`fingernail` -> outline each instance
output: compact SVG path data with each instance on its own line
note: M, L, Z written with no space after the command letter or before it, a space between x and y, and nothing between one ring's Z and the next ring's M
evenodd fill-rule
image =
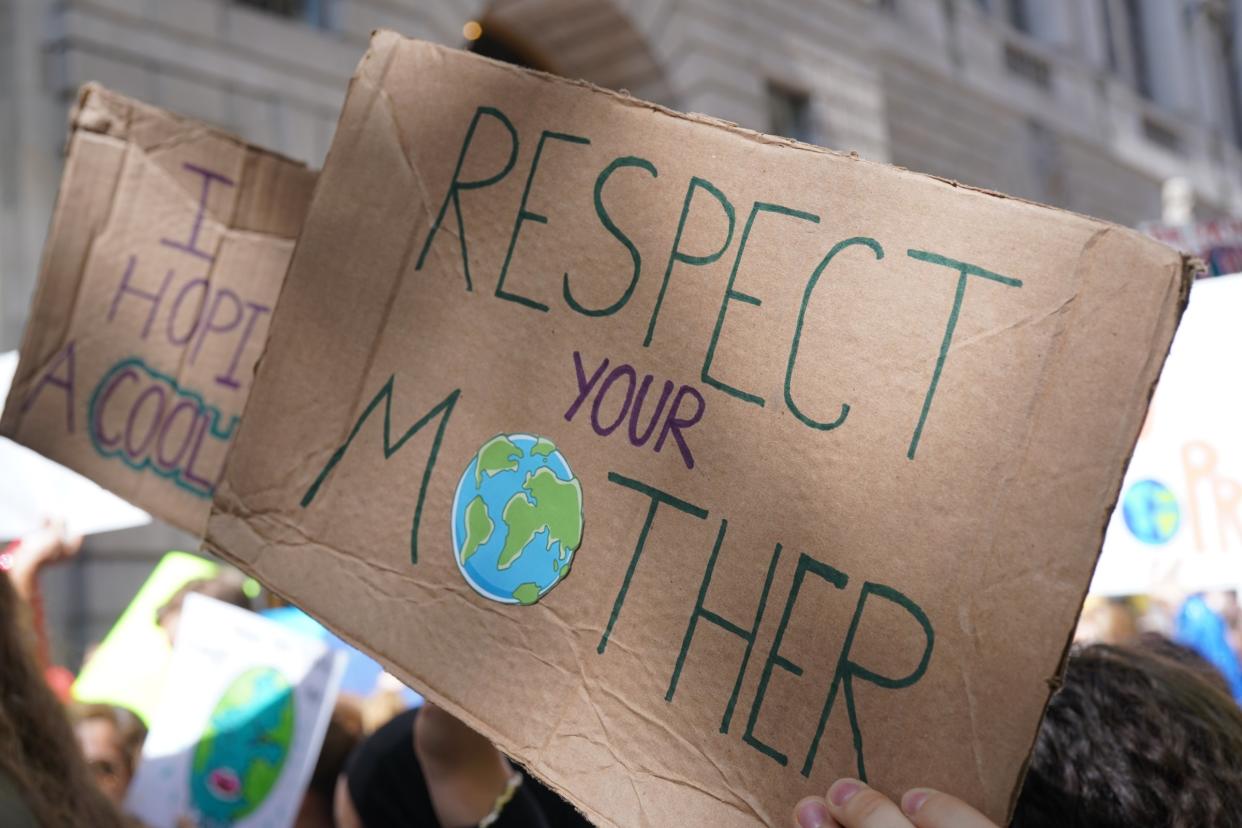
M829 790L829 798L835 806L844 806L861 788L861 783L848 779L842 779L834 783Z
M825 803L815 800L811 800L801 804L798 808L796 816L800 828L822 828L828 824L829 815Z
M901 803L902 810L909 816L914 816L921 808L930 796L930 792L925 790L914 789L907 792L903 797Z

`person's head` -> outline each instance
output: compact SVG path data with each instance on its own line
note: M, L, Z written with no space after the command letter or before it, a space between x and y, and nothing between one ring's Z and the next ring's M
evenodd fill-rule
M194 592L239 607L249 609L250 605L244 590L244 576L234 570L226 570L220 574L210 578L197 578L186 581L156 612L156 622L163 629L171 644L175 644L177 630L186 596Z
M1089 598L1082 611L1075 634L1075 641L1082 644L1097 643L1124 645L1133 643L1138 635L1138 625L1133 607L1125 599L1113 598L1105 598L1101 599Z
M294 828L313 828L334 826L334 801L338 779L341 775L351 754L363 736L362 717L357 704L346 698L339 698L331 716L314 770L294 824Z
M1242 795L1242 711L1222 688L1188 659L1171 657L1164 646L1160 650L1094 645L1071 652L1063 685L1052 698L1038 736L1012 822L1013 828L1119 828L1137 825L1158 825L1173 828L1233 824Z
M71 708L71 714L78 743L99 788L118 806L122 803L134 774L147 731L141 720L131 711L123 707L105 704L83 704Z
M1222 674L1215 666L1196 650L1157 633L1144 633L1139 637L1138 645L1143 651L1175 662L1201 677L1203 680L1227 694L1230 692L1228 683Z
M405 700L398 690L389 688L380 689L361 700L359 709L364 734L370 734L377 730L409 707Z
M369 828L386 825L439 825L414 748L413 723L418 711L410 710L398 715L360 742L350 756L338 780L334 804L335 821L338 828Z

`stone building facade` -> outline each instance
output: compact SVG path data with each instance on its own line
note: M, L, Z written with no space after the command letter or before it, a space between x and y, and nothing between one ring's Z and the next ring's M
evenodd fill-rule
M68 107L79 84L92 80L156 104L218 125L317 166L327 151L347 82L373 30L382 27L588 80L677 108L709 115L1131 225L1160 217L1162 182L1175 175L1190 180L1201 216L1242 215L1242 75L1239 58L1242 0L5 0L0 9L0 350L17 347L59 176ZM86 560L52 577L58 625L73 631L69 660L127 600L159 551L192 540L158 527L93 540Z

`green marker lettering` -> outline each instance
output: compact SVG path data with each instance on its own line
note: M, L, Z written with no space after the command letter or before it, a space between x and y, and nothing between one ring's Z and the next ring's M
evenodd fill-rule
M797 676L802 676L803 668L780 655L780 646L807 572L815 574L839 589L844 589L848 581L848 576L832 567L818 561L803 553L799 559L787 602L776 632L773 644L763 670L751 710L743 740L784 767L788 763L786 756L758 739L753 733L773 670L777 666Z
M772 203L754 202L739 242L739 246L706 355L701 374L702 381L736 398L762 407L766 404L762 397L736 388L712 377L709 373L719 338L723 328L729 301L738 301L760 307L762 301L758 298L734 289L739 268L752 227L759 212L764 211L788 216L819 224L819 216Z
M702 266L717 261L728 248L731 243L735 222L734 208L722 192L709 181L696 177L692 177L686 193L673 245L643 344L644 348L649 346L652 340L657 320L669 282L670 276L675 264L679 262L695 266ZM713 253L701 256L689 254L680 250L680 244L695 194L698 189L704 189L719 203L728 220L728 231L722 246Z
M587 316L606 316L616 313L629 301L638 283L641 267L641 257L637 248L628 236L616 226L603 205L602 194L604 185L615 171L623 167L636 167L646 170L653 178L658 176L657 170L653 164L645 159L632 156L615 158L597 177L594 189L594 204L596 213L601 223L628 251L633 263L633 271L630 282L617 301L601 309L591 309L582 305L574 298L570 289L568 272L564 274L563 287L563 295L568 306L577 312Z
M884 257L884 251L878 242L868 237L853 237L840 242L833 247L816 268L809 280L805 289L790 350L784 385L784 395L787 406L797 419L810 428L826 431L834 429L843 424L848 415L850 408L849 403L843 403L838 417L831 421L818 421L804 414L794 401L792 393L792 380L800 343L800 339L808 305L813 292L821 276L828 265L839 252L854 245L863 245L871 249L878 261Z
M383 401L384 406L383 439L382 445L384 460L390 459L414 436L432 420L439 418L438 424L420 486L411 529L411 563L418 564L417 548L418 532L427 489L432 475L446 428L460 394L460 389L454 390L408 429L394 442L391 436L391 412L395 375L391 375L364 410L342 445L336 449L301 500L300 504L303 509L310 506L328 475L343 458L362 426Z
M720 728L721 734L727 734L740 690L761 622L781 551L781 545L777 543L771 558L751 629L747 630L704 607L705 599L727 529L727 520L723 520L703 578L694 610L691 615L666 696L666 701L672 701L698 622L700 618L740 638L747 643L732 692L726 707Z
M649 497L651 502L633 554L622 583L603 634L597 648L598 654L603 654L626 597L631 581L645 546L647 537L659 506L664 504L700 519L706 519L708 512L688 502L646 484L623 476L611 471L608 476L609 481L637 491Z
M825 704L801 772L804 777L809 777L818 748L838 692L841 687L845 700L856 754L858 779L867 781L863 752L863 740L855 704L852 681L856 678L887 689L901 689L915 684L926 672L934 646L934 630L924 611L907 597L891 587L865 581L841 652ZM913 617L920 627L926 639L926 644L917 667L905 677L895 678L881 675L863 667L850 659L851 650L864 613L867 600L872 594L898 605Z
M964 298L968 277L977 276L1010 287L1022 288L1022 281L991 272L975 265L951 259L935 253L912 249L906 251L909 257L957 270L959 274L954 301L931 380L907 454L908 459L913 460L921 437L948 353Z
M450 185L437 216L428 233L415 267L416 272L422 269L435 236L440 228L450 202L454 206L467 291L473 290L469 267L467 237L461 208L460 191L486 188L498 182L508 174L515 164L519 146L518 134L509 119L499 109L484 106L477 109L471 121L465 136ZM463 181L459 179L463 165L480 119L485 115L497 119L508 132L511 140L510 154L503 168L497 173L489 177L472 181Z
M495 296L544 312L548 311L548 306L523 296L503 290L503 288L522 224L527 220L546 225L548 220L546 216L528 210L527 205L530 192L542 154L545 142L549 139L579 144L590 144L589 138L546 130L541 135L537 144L523 192L507 252L499 276L495 292Z

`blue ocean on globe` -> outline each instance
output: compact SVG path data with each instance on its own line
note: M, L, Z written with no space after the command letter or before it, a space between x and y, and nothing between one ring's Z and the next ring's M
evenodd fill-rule
M567 576L573 556L581 542L583 519L581 487L561 452L548 439L524 434L498 435L483 445L467 466L458 484L453 506L452 531L456 563L469 584L482 595L498 602L532 604Z
M1142 542L1151 545L1159 545L1167 543L1174 537L1180 525L1180 509L1176 496L1167 486L1156 480L1139 480L1130 487L1123 498L1122 507L1124 520L1133 535Z

